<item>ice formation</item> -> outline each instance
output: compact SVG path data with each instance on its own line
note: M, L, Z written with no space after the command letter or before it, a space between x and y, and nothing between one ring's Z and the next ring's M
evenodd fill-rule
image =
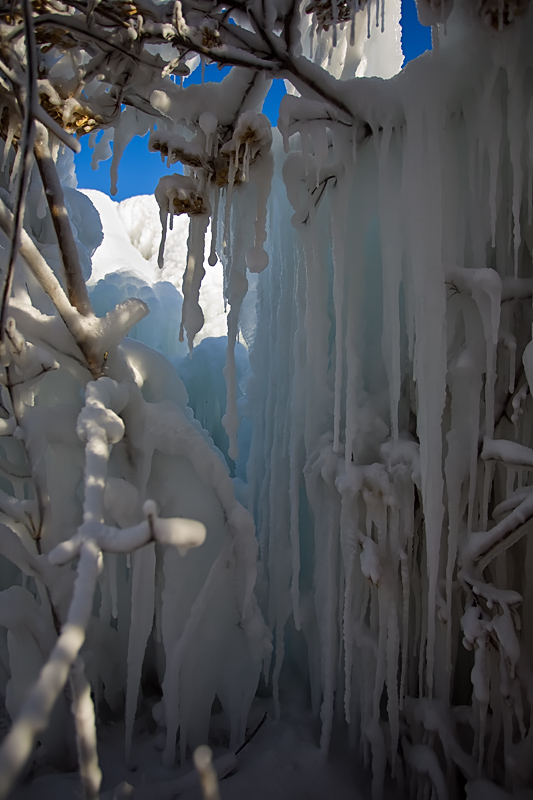
M76 194L65 158L61 166L81 271L87 279L95 316L72 298L37 177L33 174L2 348L1 491L0 690L15 724L0 751L0 797L32 746L24 731L39 737L49 763L74 763L63 687L70 668L82 779L89 796L99 784L87 680L94 690L96 713L124 714L126 757L134 763L136 713L151 714L165 769L209 737L213 704L222 706L233 752L244 739L247 716L262 672L276 716L283 715L283 683L291 669L305 676L325 755L336 727L344 727L372 772L372 798L382 798L387 773L412 797L526 797L533 780L533 660L532 429L533 94L531 90L533 13L526 0L418 0L420 18L433 28L434 49L399 73L398 2L312 3L294 20L281 3L264 3L262 24L236 10L230 30L177 3L171 18L131 19L124 36L182 37L202 54L239 64L220 85L180 86L167 75L184 73L187 59L164 62L165 43L145 51L137 83L146 96L113 115L95 149L95 162L112 154L115 184L121 153L133 134L150 130L150 148L185 170L162 178L153 204L135 198L117 206L96 193ZM69 127L104 125L72 98L66 102L49 82L84 68L67 47L43 84L43 104ZM293 84L280 109L279 136L260 112L271 70ZM7 126L4 143L6 172L22 168L9 148L16 132ZM87 98L105 113L112 98L88 82ZM8 236L14 222L5 190L0 205L0 227ZM59 699L46 734L47 703ZM223 320L227 339L214 341ZM158 703L145 687L156 682Z
M344 716L374 773L374 797L382 796L385 760L394 776L402 777L397 754L433 797L456 797L461 782L486 776L516 791L531 784L531 644L529 640L531 549L529 541L531 433L526 414L516 413L530 398L531 296L523 283L531 275L531 148L530 15L502 32L496 30L480 27L469 5L426 4L435 9L439 50L420 58L388 83L362 79L336 87L345 106L365 123L348 128L320 102L288 97L281 102L280 127L287 151L270 208L274 250L269 271L260 280L258 334L252 351L254 428L248 470L251 507L258 521L260 567L269 579L268 619L275 641L274 693L284 650L300 629L308 645L311 696L322 721L322 748L327 751L339 698L343 696Z

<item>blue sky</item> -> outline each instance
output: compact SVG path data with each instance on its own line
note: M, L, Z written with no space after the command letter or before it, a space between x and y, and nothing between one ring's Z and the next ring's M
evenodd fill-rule
M119 166L118 179L118 192L114 199L119 200L138 194L152 194L160 177L169 171L157 153L149 153L147 146L148 135L143 138L136 136L125 150ZM418 22L415 0L402 0L402 46L404 54L404 64L431 48L431 34L429 29L421 26ZM93 171L91 167L92 150L88 146L88 135L81 139L82 151L76 158L76 169L79 188L94 188L109 193L110 183L109 173L110 161L101 162L97 170ZM277 119L279 106L281 99L285 93L284 83L280 80L274 80L263 109L275 126ZM216 65L206 67L205 80L220 80L228 72L229 68L219 70ZM198 68L185 83L195 83L202 79Z

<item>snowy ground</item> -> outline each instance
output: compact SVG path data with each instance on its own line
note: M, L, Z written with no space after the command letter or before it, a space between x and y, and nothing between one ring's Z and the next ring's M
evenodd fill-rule
M277 723L274 719L270 700L257 699L251 714L250 731L262 719L266 710L269 715L259 731L236 757L235 769L221 780L220 789L222 800L344 800L368 800L371 796L371 778L363 768L354 752L348 749L346 731L342 730L334 737L329 758L324 758L318 746L319 724L301 707ZM171 770L163 768L157 748L157 737L139 725L133 752L137 767L131 771L124 766L123 749L124 728L121 722L99 728L100 763L104 774L102 800L113 800L113 796L135 800L169 800L178 796L187 800L201 800L198 782L190 761L182 768ZM15 793L13 800L79 800L79 775L58 773L40 776L30 785ZM232 754L223 748L214 748L215 759L227 770L233 766ZM397 789L388 787L383 800L398 800L402 796ZM123 794L117 793L116 788L123 785ZM128 784L135 789L127 789L123 784Z

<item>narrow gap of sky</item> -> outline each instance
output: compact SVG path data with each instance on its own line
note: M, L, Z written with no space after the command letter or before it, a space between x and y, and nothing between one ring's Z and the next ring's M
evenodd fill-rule
M120 200L139 194L153 194L158 181L164 175L169 174L169 170L158 153L148 153L148 134L144 137L135 136L125 150L119 166L118 185L118 192L113 199ZM402 12L401 20L402 36L402 47L404 55L404 65L432 47L430 30L419 25L415 0L401 0ZM97 170L92 170L91 165L92 151L88 144L89 136L84 136L81 140L82 150L75 160L79 188L92 188L110 194L110 159L100 163ZM272 82L272 86L265 101L263 111L270 119L276 126L280 102L285 93L285 86L282 80L277 79ZM205 81L220 82L229 71L229 67L220 69L214 64L205 67ZM184 86L201 82L201 69L197 68L185 81ZM176 164L171 170L178 169Z

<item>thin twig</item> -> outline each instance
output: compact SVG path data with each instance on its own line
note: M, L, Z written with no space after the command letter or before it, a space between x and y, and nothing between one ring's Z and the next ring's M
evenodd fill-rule
M265 712L262 718L251 733L246 737L242 745L235 751L235 755L238 755L253 739L267 720L268 716L267 712Z
M203 800L220 800L220 795L217 775L212 763L212 750L206 745L202 745L197 747L193 754L193 759L194 765L199 775L202 791Z
M83 796L84 800L98 800L102 776L98 761L94 705L91 696L90 685L86 677L82 656L78 656L71 669L70 682L72 697L72 708L75 722L78 756Z

